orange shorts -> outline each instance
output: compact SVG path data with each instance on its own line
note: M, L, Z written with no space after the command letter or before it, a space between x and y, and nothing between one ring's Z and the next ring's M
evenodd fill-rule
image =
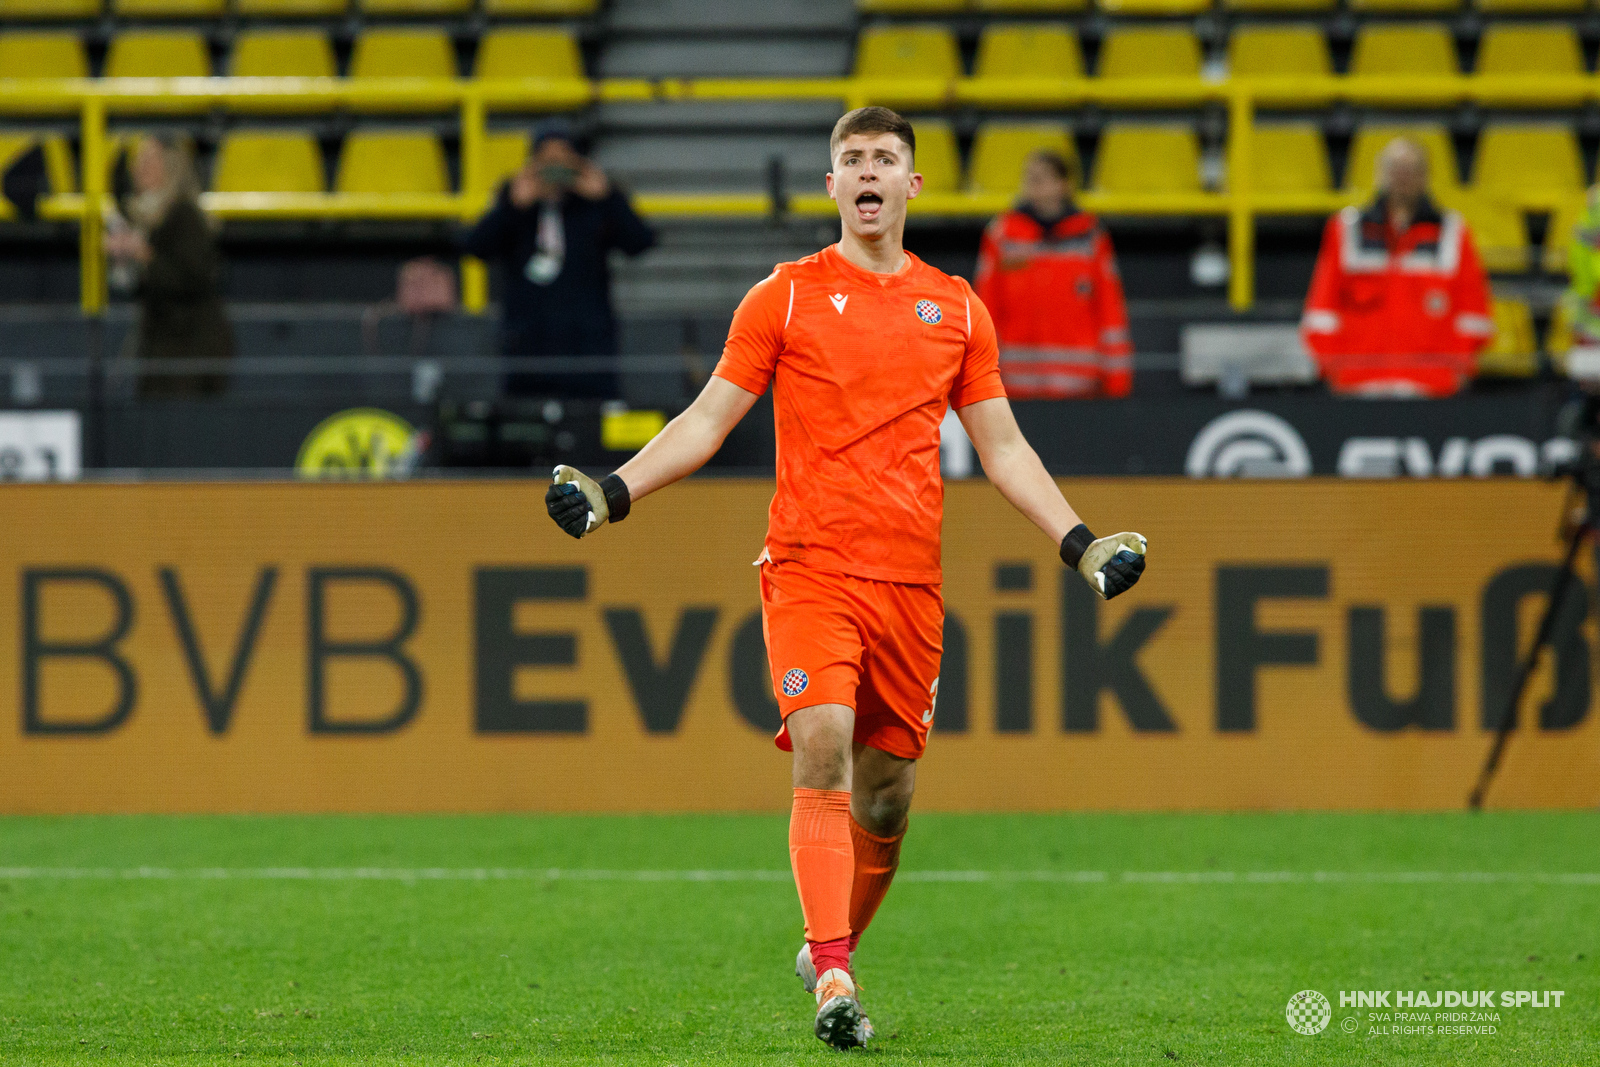
M903 758L921 758L934 714L942 649L943 603L939 586L885 582L809 568L791 561L761 564L763 631L780 712L785 720L795 710L823 704L842 704L855 710L854 741ZM774 740L781 750L793 750L785 725Z

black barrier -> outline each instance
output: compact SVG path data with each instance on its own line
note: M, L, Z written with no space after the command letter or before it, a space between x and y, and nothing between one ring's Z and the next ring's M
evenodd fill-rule
M353 357L282 357L108 365L103 389L85 359L0 360L0 403L10 394L7 414L55 410L79 412L86 467L146 470L285 470L294 467L308 436L333 415L355 408L379 409L424 432L428 447L405 471L460 468L544 471L551 461L613 467L639 446L610 440L605 419L629 408L629 402L502 397L504 374L520 370L581 373L606 368L641 386L630 390L632 406L675 416L704 380L704 360L673 356L557 359ZM1317 388L1256 393L1236 402L1180 386L1173 373L1140 376L1141 392L1124 400L1016 401L1017 420L1050 471L1059 476L1299 477L1311 474L1376 477L1528 476L1570 455L1570 443L1555 437L1556 414L1572 387L1550 380L1481 385L1448 400L1364 400L1336 398ZM776 455L769 393L730 436L711 467L741 473L770 474ZM193 376L200 373L226 373L226 388L217 395L140 397L137 376ZM947 460L947 476L981 472L956 439ZM11 475L0 455L0 479Z

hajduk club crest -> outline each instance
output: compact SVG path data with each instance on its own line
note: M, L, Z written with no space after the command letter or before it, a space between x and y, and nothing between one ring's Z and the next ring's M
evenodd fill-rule
M934 325L942 321L942 310L936 303L930 300L919 300L915 307L916 314L925 324Z

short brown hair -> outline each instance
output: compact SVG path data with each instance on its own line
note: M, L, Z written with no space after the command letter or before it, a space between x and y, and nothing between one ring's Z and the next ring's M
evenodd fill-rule
M839 119L834 128L830 140L830 159L836 154L843 140L851 135L889 133L898 137L910 148L914 161L915 147L915 135L911 123L895 111L882 106L868 106L849 111Z
M1029 154L1028 160L1041 162L1052 170L1056 176L1075 188L1080 184L1080 164L1075 156L1069 156L1050 149L1038 149Z

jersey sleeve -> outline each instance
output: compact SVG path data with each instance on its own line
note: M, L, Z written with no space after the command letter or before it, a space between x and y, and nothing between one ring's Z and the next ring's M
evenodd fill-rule
M793 282L780 267L748 292L735 312L722 356L713 373L739 387L757 395L764 394L772 378L783 344L783 336L792 302Z
M969 286L963 281L970 323L962 368L951 390L950 407L959 409L980 401L1007 396L1000 376L998 347L996 331L989 311Z

